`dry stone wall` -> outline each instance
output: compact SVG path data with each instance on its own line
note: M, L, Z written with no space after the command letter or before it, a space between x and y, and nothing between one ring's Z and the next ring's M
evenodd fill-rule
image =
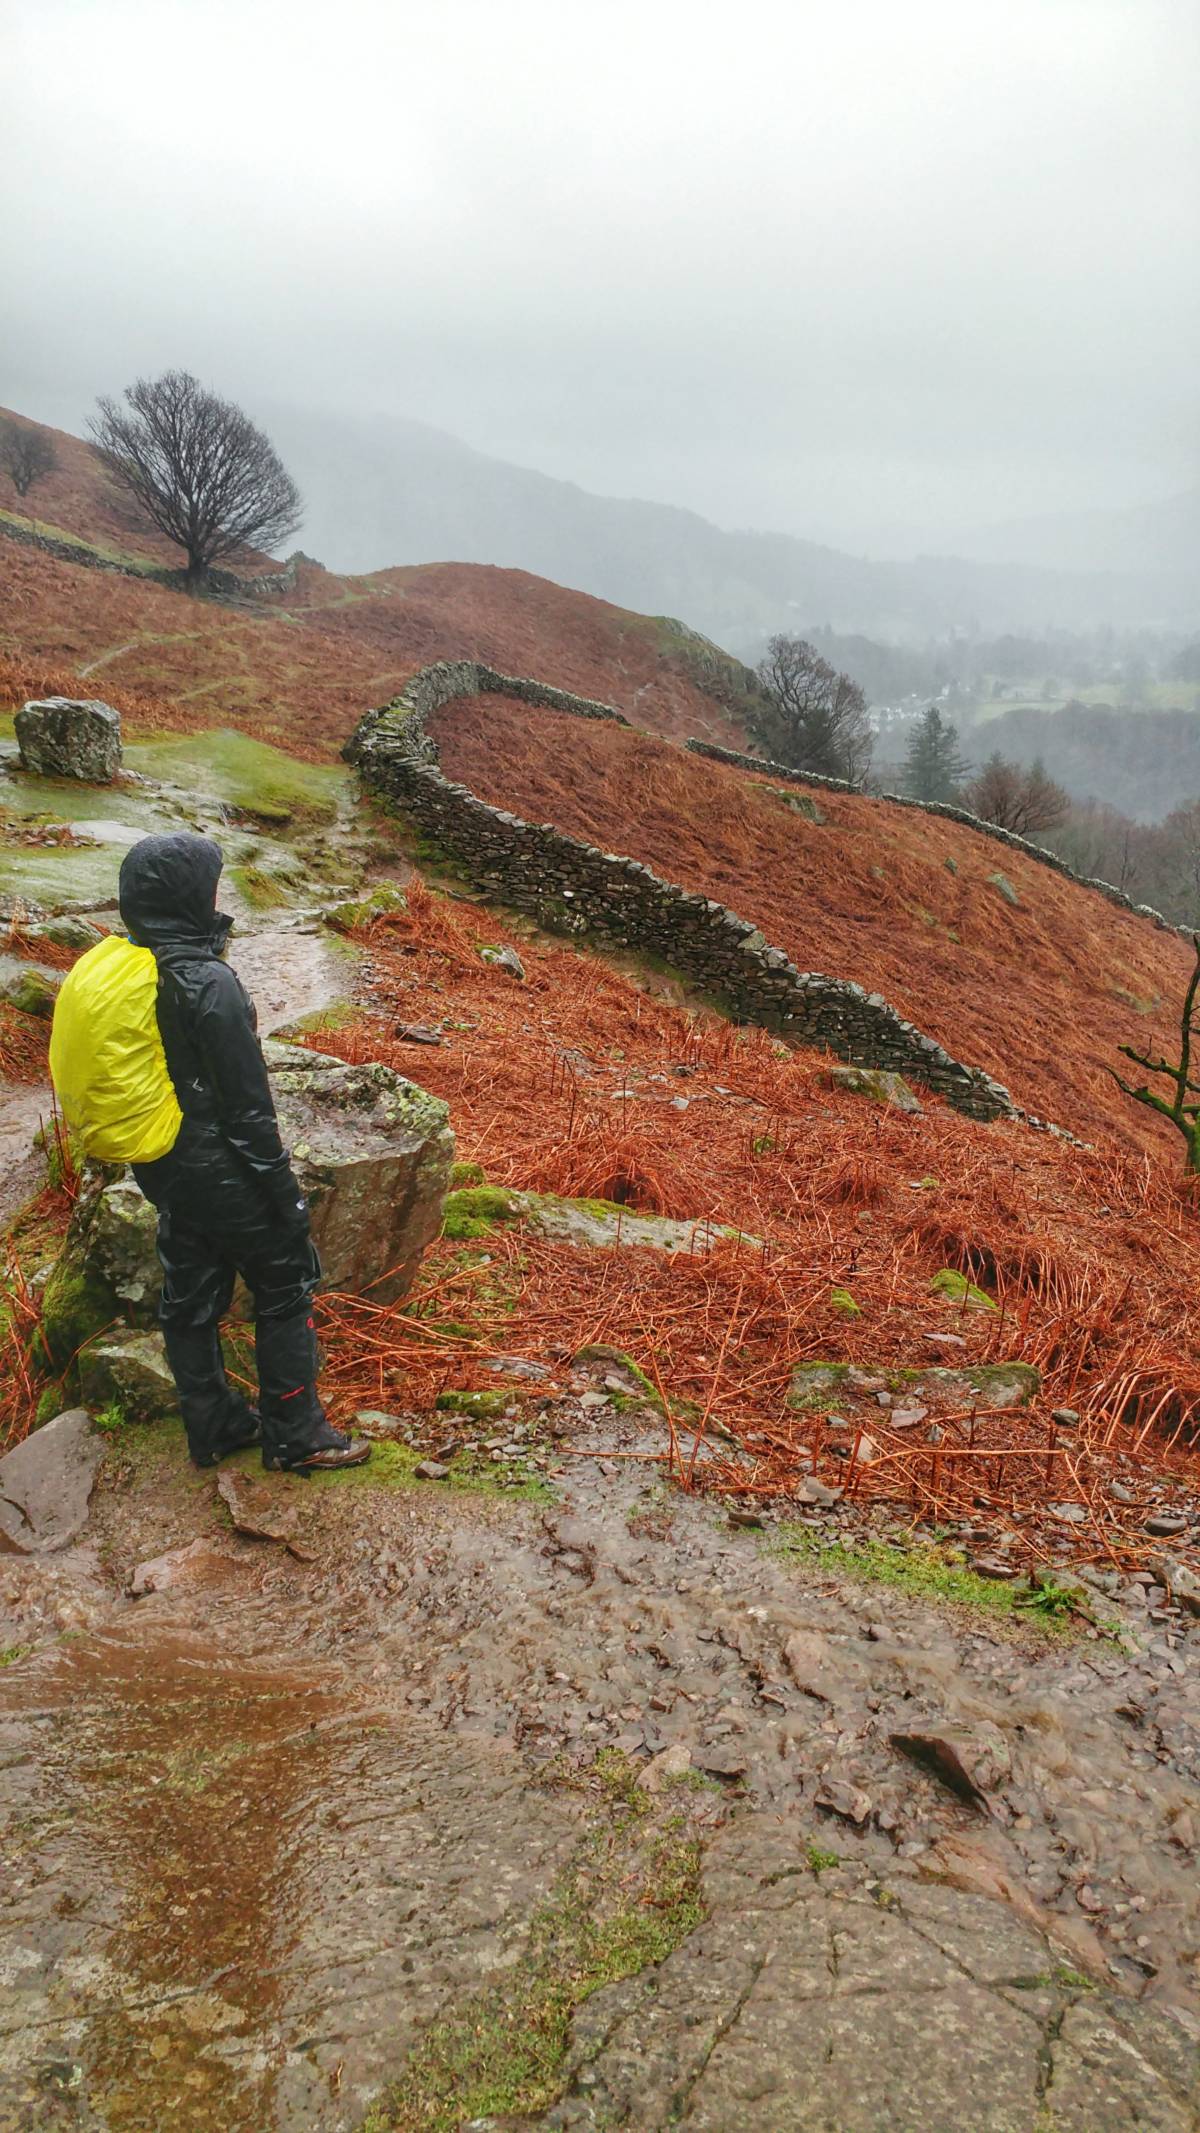
M758 1024L796 1042L825 1048L849 1063L888 1070L920 1082L975 1118L1022 1117L1005 1088L980 1070L963 1064L896 1013L883 997L846 980L800 970L752 924L714 900L683 889L634 859L601 850L549 824L537 825L487 803L443 774L425 722L434 710L460 697L492 692L550 706L572 715L629 723L615 710L533 681L504 676L476 661L442 662L422 670L390 704L366 714L343 752L371 789L391 799L490 896L528 913L548 929L620 943L659 957L720 1000L740 1020Z
M177 589L185 587L185 574L180 570L148 564L143 565L104 555L88 545L47 534L0 515L0 535L80 567L129 576ZM291 557L279 570L248 578L218 568L209 572L205 590L219 598L271 599L295 589L300 555Z
M1095 891L1111 903L1155 924L1161 930L1176 932L1191 940L1194 929L1175 925L1152 907L1135 903L1121 889L1098 878L1080 876L1056 854L1016 834L950 804L922 801L904 793L882 792L873 798L959 823L1014 850L1047 867L1080 886ZM694 738L684 744L690 752L780 781L847 794L862 794L862 788L845 781L793 768Z

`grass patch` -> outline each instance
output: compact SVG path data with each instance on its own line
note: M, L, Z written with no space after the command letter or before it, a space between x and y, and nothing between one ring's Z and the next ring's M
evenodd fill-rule
M415 1469L429 1455L408 1445L375 1439L371 1458L363 1467L311 1471L299 1478L298 1485L307 1490L312 1488L405 1490L432 1493L447 1491L521 1502L546 1503L553 1501L553 1493L543 1478L521 1460L493 1462L485 1455L461 1454L449 1461L450 1471L442 1482L417 1477Z
M26 1645L14 1644L0 1648L0 1668L4 1668L16 1663L31 1647Z
M830 1871L841 1865L840 1856L835 1851L823 1848L810 1839L806 1846L806 1860L811 1871L817 1876L826 1871Z
M1078 1635L1076 1620L1084 1605L1076 1589L1043 1583L1036 1586L988 1579L971 1570L957 1552L928 1545L905 1550L873 1538L845 1542L828 1540L811 1528L796 1524L782 1526L770 1549L787 1561L850 1580L893 1588L933 1603L986 1616L1011 1627L1027 1625L1055 1637Z
M633 1804L634 1777L601 1757L606 1769L597 1771L606 1821L587 1836L556 1890L532 1921L528 1950L500 1981L431 2026L408 2057L396 2083L373 2107L360 2133L454 2133L469 2122L522 2116L547 2109L563 2091L572 2017L594 1993L664 1961L699 1924L704 1914L699 1891L700 1845L680 1815L661 1822L651 1817L644 1794Z
M125 765L159 781L183 786L187 791L212 795L230 808L264 823L283 825L297 819L330 820L336 812L339 796L348 786L349 774L345 768L304 763L266 743L228 728L191 735L170 734L125 745Z

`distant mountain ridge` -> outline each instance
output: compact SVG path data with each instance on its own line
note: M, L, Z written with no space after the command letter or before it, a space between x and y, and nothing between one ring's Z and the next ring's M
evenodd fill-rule
M1002 562L1018 557L1025 563L1053 570L1093 572L1189 574L1200 577L1200 490L1200 485L1161 502L1112 511L1100 510L1039 516L971 530L956 537L955 548L969 559Z
M1081 629L1103 623L1190 626L1200 622L1200 587L1195 570L1166 568L1156 547L1152 567L1085 571L1040 568L1022 560L930 555L907 561L876 561L784 534L723 530L690 510L657 503L595 495L575 485L486 455L447 433L397 417L329 417L281 405L255 407L306 497L303 544L335 570L359 572L417 560L474 561L521 568L627 607L680 616L740 656L754 658L768 633L822 623L892 641L915 642L956 629L1040 631L1050 624Z

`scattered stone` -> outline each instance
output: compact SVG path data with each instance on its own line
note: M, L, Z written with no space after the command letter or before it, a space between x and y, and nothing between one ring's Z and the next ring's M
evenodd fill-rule
M281 1542L297 1560L312 1561L317 1558L297 1537L297 1514L271 1486L233 1468L225 1467L217 1475L217 1493L226 1505L235 1528L246 1536Z
M847 1781L831 1778L824 1778L815 1795L815 1805L859 1826L865 1823L872 1810L873 1803L869 1794Z
M526 972L520 957L512 947L506 946L499 948L487 946L481 949L480 953L483 960L492 966L506 970L522 983L526 981Z
M127 1331L104 1336L82 1349L77 1360L82 1400L91 1411L116 1410L121 1422L147 1424L174 1418L179 1414L177 1394L160 1335Z
M1006 902L1014 907L1020 907L1020 899L1012 884L1003 873L997 871L988 876L990 884L996 887Z
M1131 1506L1136 1504L1137 1498L1134 1491L1118 1480L1109 1482L1107 1493L1112 1500L1121 1505Z
M639 1773L637 1782L642 1790L652 1795L660 1793L669 1781L682 1777L692 1766L692 1755L687 1745L676 1741L651 1759Z
M68 777L94 784L112 783L121 766L121 723L118 711L103 701L54 697L26 702L16 714L14 723L22 769L35 775Z
M692 1761L705 1773L729 1781L735 1781L745 1776L747 1769L747 1759L739 1750L714 1745L700 1748L693 1753Z
M841 1499L844 1493L843 1488L827 1486L811 1474L798 1481L793 1493L794 1500L799 1503L824 1508L833 1508Z
M52 1553L68 1546L86 1523L91 1492L103 1449L84 1409L72 1409L53 1418L0 1459L0 1549L22 1554Z
M424 1459L417 1464L414 1470L416 1478L433 1481L440 1481L446 1479L451 1471L449 1465L433 1459Z
M738 1507L731 1507L728 1512L728 1521L731 1527L741 1529L763 1529L764 1519L760 1510Z
M969 1567L977 1575L989 1580L1004 1581L1014 1579L1018 1574L1015 1566L996 1557L977 1556L969 1559Z
M928 1418L929 1409L921 1405L894 1408L889 1417L889 1427L896 1430L904 1430L917 1426Z
M61 980L58 975L43 971L32 965L26 965L12 976L0 981L0 1003L6 1004L22 1014L45 1019L52 1018Z
M1086 1522L1089 1512L1085 1506L1075 1502L1060 1502L1049 1505L1049 1514L1061 1522L1076 1525Z
M867 1465L875 1463L880 1456L880 1447L874 1438L866 1431L861 1431L856 1439L855 1454L858 1464Z
M445 1041L442 1032L428 1025L399 1023L394 1026L393 1033L400 1041L417 1045L440 1046Z
M890 1734L892 1746L930 1771L960 1797L972 1804L982 1804L1011 1774L1011 1759L1005 1738L998 1728L983 1721L977 1730L950 1724Z
M823 1703L832 1703L834 1699L834 1686L830 1673L827 1641L814 1632L796 1631L787 1638L783 1647L784 1656L796 1686L803 1694Z
M1179 1513L1163 1512L1151 1515L1144 1522L1144 1530L1150 1535L1157 1537L1172 1537L1187 1531L1193 1521L1187 1515Z
M1151 1559L1151 1567L1156 1575L1168 1588L1172 1596L1183 1609L1193 1615L1200 1615L1200 1578L1185 1565L1170 1557L1160 1556Z
M909 1114L920 1114L922 1107L913 1090L899 1074L856 1066L840 1066L832 1069L829 1076L831 1085Z
M1059 1428L1072 1429L1078 1427L1080 1419L1079 1411L1066 1407L1060 1407L1052 1410L1051 1419Z

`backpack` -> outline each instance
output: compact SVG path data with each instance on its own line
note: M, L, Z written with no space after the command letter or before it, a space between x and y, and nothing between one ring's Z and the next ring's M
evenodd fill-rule
M148 1163L166 1155L174 1145L183 1119L167 1066L157 1019L158 964L152 951L114 934L89 949L68 973L56 1001L50 1044L50 1071L67 1127L89 1156L112 1163Z

